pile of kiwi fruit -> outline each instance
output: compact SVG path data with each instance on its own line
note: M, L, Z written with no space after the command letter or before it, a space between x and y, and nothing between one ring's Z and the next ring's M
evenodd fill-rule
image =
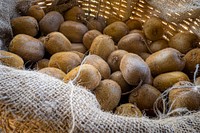
M11 19L11 24L14 36L10 43L7 51L0 50L0 60L1 64L20 69L24 69L28 68L61 80L66 83L73 79L74 84L81 86L90 91L95 95L100 105L102 110L129 117L140 117L144 116L155 117L156 115L154 108L155 106L163 111L163 103L157 99L162 96L162 93L169 89L169 93L165 96L167 104L166 109L167 111L179 108L186 108L191 111L200 110L200 93L195 92L199 89L192 89L200 84L200 75L198 71L195 71L198 64L200 64L200 55L199 40L198 36L188 31L176 33L174 36L168 39L164 38L165 28L160 18L152 16L144 22L135 19L131 19L125 22L119 21L109 23L101 16L91 17L87 17L83 9L79 6L75 6L63 13L52 11L46 13L37 5L32 5L29 9L26 15ZM179 113L175 113L172 115L179 115ZM195 81L193 76L195 72Z

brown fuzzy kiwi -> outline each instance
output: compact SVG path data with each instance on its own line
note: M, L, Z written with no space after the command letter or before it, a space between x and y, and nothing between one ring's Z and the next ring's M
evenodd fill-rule
M119 68L121 60L124 55L128 53L127 51L123 50L116 50L112 52L109 56L107 60L107 62L109 65L113 73L114 72L120 70L120 68Z
M170 38L169 42L169 46L176 49L182 53L185 54L189 51L196 47L197 47L197 42L198 38L197 35L194 34L189 32L181 32L176 34L171 38Z
M119 21L115 22L114 22L104 28L103 33L112 37L112 39L116 42L118 42L121 38L127 34L128 34L129 30L127 25L123 22Z
M45 16L45 12L44 11L39 5L34 5L30 6L30 7L27 12L27 15L30 16L34 17L37 21L39 21Z
M78 22L72 21L65 21L65 22L61 24L59 31L65 35L72 43L77 43L82 42L84 34L88 31L88 28L83 24Z
M22 16L20 17L19 17L11 19L11 25L13 32L14 35L20 34L24 34L28 35L33 36L33 37L37 35L39 30L39 26L37 21L34 17L28 16Z
M152 17L150 18L144 23L143 28L145 35L147 38L148 39L152 41L154 41L162 38L162 37L164 33L164 28L162 27L164 27L162 23L161 19L160 19L156 17Z
M97 31L102 32L104 28L101 23L102 22L100 22L96 19L92 18L87 21L87 26L89 30L99 30Z
M196 86L200 86L200 77L197 77L194 83L195 83Z
M138 33L144 37L145 39L145 35L143 31L141 30L140 30L134 29L136 30L131 30L130 29L129 34L134 33Z
M200 64L200 48L196 48L194 49L193 49L186 53L186 56L185 54L184 58L186 61L185 68L184 69L188 74L192 74L192 76L195 71L197 63L198 64Z
M151 52L154 53L161 50L166 48L169 47L168 42L166 40L162 39L155 41L151 43L149 49L150 47Z
M173 88L174 89L170 90L168 98L169 100L169 111L173 111L175 109L182 108L186 108L191 111L198 110L200 109L200 95L196 89L194 89L195 87L194 85L190 83L191 84L185 83L187 84L181 83L183 84L177 83L173 86ZM174 111L173 115L177 115L181 113L175 112Z
M66 74L61 70L57 68L51 67L45 67L47 68L43 68L38 71L38 72L43 73L56 78L62 80L63 80L63 79Z
M69 51L72 52L78 55L81 59L81 61L84 57L86 55L82 53L77 51Z
M84 43L72 43L71 48L72 51L77 51L81 53L85 54L87 51L86 47L82 44Z
M132 53L128 53L123 56L120 63L120 69L124 78L128 84L133 85L137 85L141 83L141 82L144 83L150 84L151 82L151 74L150 70L148 66L141 57L137 55Z
M79 65L80 65L81 61L81 59L76 53L70 52L58 52L51 56L48 66L51 67L59 68L60 69L66 73L67 73Z
M190 81L189 77L184 73L180 71L172 71L174 72L169 72L161 74L155 77L153 81L153 86L155 87L162 92L164 92L164 91L172 86L179 81Z
M94 91L95 96L96 95L97 100L101 106L101 109L105 111L112 111L119 103L121 96L121 89L119 85L114 81L109 79L105 79L100 82L99 87L98 85Z
M37 70L41 70L40 69L48 67L49 59L42 59L38 61L37 61L35 65L34 64L33 69Z
M88 49L90 49L90 47L94 39L99 35L101 35L101 32L100 32L96 30L90 30L86 32L83 37L83 42L84 46Z
M44 46L39 40L32 37L28 35L23 34L19 34L15 36L10 43L9 47L9 51L10 51L18 55L24 59L24 61L36 62L42 59L45 53Z
M71 50L72 45L71 43L62 33L58 32L52 32L48 34L45 38L44 45L49 54L53 55L54 54L58 52L69 51Z
M140 21L133 19L128 19L130 20L126 21L126 25L128 26L129 30L136 30L134 29L141 30L142 28L142 23Z
M90 50L89 50L91 54L95 54L101 57L102 58L106 61L107 61L108 57L115 49L114 41L111 39L112 38L106 35L100 35L96 37L93 41L91 45Z
M68 20L80 22L84 22L84 18L87 17L85 15L85 11L81 8L79 6L75 6L73 7L64 13L64 20L67 21Z
M149 53L144 52L146 53L140 53L139 55L145 62L146 60L151 54Z
M85 87L86 89L93 90L98 86L101 80L101 76L98 70L93 66L89 64L83 64L73 69L68 73L67 74L64 78L64 82L70 82L68 81L73 80L73 84L74 83L81 86Z
M129 102L133 104L137 105L137 107L141 110L149 111L153 112L153 107L155 103L159 96L161 96L161 92L156 88L148 84L143 84L141 87L134 91L129 95Z
M142 113L139 108L135 105L131 103L125 103L127 104L123 104L117 107L114 113L118 115L120 115L130 117L142 117Z
M40 28L40 31L44 34L49 34L47 33L58 31L60 26L64 21L64 20L63 16L58 12L56 11L53 11L49 12L40 20L39 24Z
M103 60L100 56L96 55L90 55L86 56L84 60L84 64L88 64L92 65L100 72L102 79L108 79L110 77L111 71L109 66L106 61Z
M117 71L115 72L110 75L110 79L112 79L112 80L117 82L120 86L122 91L122 94L128 92L132 90L132 86L127 83L124 78L121 72L122 71Z
M138 54L142 53L147 52L147 48L145 42L146 44L145 40L141 34L137 33L131 33L133 34L129 34L121 38L118 43L118 48L124 50L129 51L127 52Z
M24 63L23 59L19 56L13 53L2 50L0 50L0 64L6 65L7 66L14 67L20 69L24 68Z
M159 51L152 54L146 59L146 63L147 63L150 69L153 76L159 75L159 74L167 72L176 71L182 71L185 66L185 59L181 56L183 56L178 50L171 48L166 48L164 49Z

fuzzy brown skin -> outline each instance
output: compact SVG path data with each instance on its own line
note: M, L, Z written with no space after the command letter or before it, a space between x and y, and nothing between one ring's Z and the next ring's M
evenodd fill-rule
M124 50L125 50L131 53L139 54L143 52L143 53L148 51L147 50L145 43L145 40L142 35L141 35L138 33L131 33L133 34L129 34L121 38L118 43L118 48Z
M70 51L72 49L72 45L71 43L62 33L58 32L52 32L48 34L45 38L44 45L46 49L48 52L49 53L52 55L58 52Z
M117 71L115 72L110 75L110 79L112 79L112 80L117 82L120 86L122 91L122 94L127 92L131 91L132 87L132 86L127 83L124 78L121 72L122 71Z
M192 74L192 76L195 71L197 63L198 64L200 64L200 48L196 48L194 49L193 49L186 53L186 56L185 54L184 58L186 61L185 68L184 69L188 74Z
M50 32L54 32L59 30L60 25L64 22L64 18L63 17L59 12L55 11L50 11L52 12L49 12L41 19L39 23L40 29L40 31L44 34L49 34Z
M59 68L60 69L66 73L67 73L79 65L80 65L81 61L81 58L76 54L72 52L60 52L58 53L57 53L51 56L48 66L51 67Z
M81 43L83 39L84 34L88 31L88 28L83 24L78 22L72 21L65 21L65 22L61 24L59 31L65 35L72 43Z
M108 57L115 49L114 41L108 36L106 35L100 35L96 37L93 41L91 45L90 50L89 50L91 54L95 54L99 56L105 60L106 62L108 58Z
M146 60L146 59L152 54L148 53L140 53L139 55L145 62Z
M42 59L45 53L44 46L39 40L27 35L23 34L18 34L20 35L15 36L10 43L9 47L9 51L10 51L18 55L23 58L24 61L36 62Z
M71 48L72 51L77 51L84 54L87 52L87 48L82 44L84 43L72 43Z
M41 69L37 72L43 73L56 78L62 80L63 80L63 79L66 74L61 70L57 68L51 67L48 67Z
M159 74L167 72L176 71L182 71L185 66L185 59L181 56L183 56L178 50L171 48L166 48L164 49L159 51L152 54L146 59L146 63L147 63L150 69L153 76L159 75Z
M162 39L155 41L150 44L150 49L152 53L154 53L161 50L166 48L169 47L168 42L166 40Z
M140 111L136 105L129 103L125 103L127 104L123 104L117 107L114 113L119 115L131 117L142 117L142 112Z
M194 34L189 32L182 32L184 33L179 33L175 34L172 38L170 38L169 42L169 46L176 49L182 53L185 54L189 51L196 47L197 47L197 41L198 37Z
M94 91L94 93L96 96L97 100L101 106L101 109L105 111L112 111L118 104L121 98L121 89L119 85L114 81L109 79L104 79L106 80L102 80L99 85Z
M83 42L84 46L88 49L90 49L92 43L95 38L99 35L102 35L100 34L102 33L97 30L90 30L86 32L83 37Z
M91 19L87 21L87 26L89 30L98 30L99 32L103 32L104 27L103 26L101 22L96 19Z
M49 59L42 59L37 62L36 63L34 66L34 69L39 70L43 68L44 68L48 67Z
M33 17L39 22L45 15L45 13L43 9L38 5L33 5L28 9L27 14L28 16L32 16Z
M141 30L142 28L142 23L140 21L132 19L128 19L130 20L126 21L126 25L127 25L130 31L133 30L138 29L136 30Z
M85 57L84 64L88 64L92 65L96 68L97 68L101 75L102 79L108 79L110 77L111 71L109 66L107 62L103 60L100 56L94 55L89 55Z
M155 87L162 92L164 92L164 91L172 86L179 81L190 81L189 77L184 73L179 71L173 71L175 72L170 72L161 74L155 77L153 81L153 86Z
M77 6L75 6L73 7L64 13L64 19L65 21L69 20L74 21L81 22L85 21L82 19L86 18L85 13L83 9Z
M70 80L74 80L73 82L78 85L82 86L89 90L94 90L99 84L101 80L101 76L98 70L93 66L89 64L84 64L82 65L77 67L73 69L64 77L63 81L65 82L69 82ZM80 74L79 72L80 70Z
M23 17L19 17L11 19L11 25L13 32L14 35L20 34L24 34L28 35L33 36L33 37L37 35L39 30L39 26L37 21L34 17L28 16L21 16Z
M123 22L119 21L115 22L114 22L104 28L103 33L112 37L112 39L116 42L118 42L121 38L127 34L128 34L129 30L127 25Z
M107 60L107 62L109 65L112 71L113 72L118 71L121 69L119 68L121 60L124 55L128 53L127 51L123 50L116 50L112 52L109 56Z
M19 56L13 53L2 50L0 50L0 64L1 64L12 67L20 69L24 68L24 63L23 59Z
M134 104L138 106L137 107L141 110L151 110L152 112L154 104L159 96L161 95L161 92L156 88L148 84L145 84L143 85L139 88L131 93L129 96L129 102Z
M69 51L72 52L78 55L81 59L82 60L83 59L85 55L83 53L76 51Z
M142 83L151 83L151 74L150 70L148 66L141 57L135 54L129 53L123 56L120 63L120 71L121 71L123 76L125 80L128 84L136 86L142 81Z
M159 18L155 17L152 17L150 18L145 22L143 26L143 30L145 34L145 35L147 38L148 39L152 41L154 41L162 38L163 34L164 34L164 30L162 22Z

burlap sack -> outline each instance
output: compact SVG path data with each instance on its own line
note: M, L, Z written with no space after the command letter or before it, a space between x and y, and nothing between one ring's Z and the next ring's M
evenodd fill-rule
M196 133L200 132L200 112L192 113L177 117L163 117L159 119L151 119L143 117L141 118L134 118L119 116L107 112L103 112L100 108L100 106L93 94L82 87L73 85L73 82L66 84L59 80L34 71L18 70L1 65L0 66L0 125L4 132L14 132L55 133L78 132L88 132L95 133L116 132L157 133L164 133L162 132L171 133ZM10 19L15 16L20 12L24 12L27 9L25 5L30 5L30 0L22 1L22 2L10 0L0 0L0 33L1 31L0 37L3 41L3 44L12 38L12 31L10 25ZM165 3L176 0L160 0ZM152 1L156 5L154 0L146 0L153 5ZM190 2L197 2L194 0L190 0ZM163 3L158 2L157 6ZM16 5L21 5L18 9ZM188 3L185 0L181 2ZM199 9L198 5L195 9Z

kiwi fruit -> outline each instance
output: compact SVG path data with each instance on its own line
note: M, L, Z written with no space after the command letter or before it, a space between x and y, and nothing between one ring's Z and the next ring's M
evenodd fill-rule
M94 39L99 35L102 35L100 34L102 33L97 30L90 30L86 32L83 37L83 42L84 46L88 49L90 49L90 47Z
M67 83L68 82L72 79L74 84L82 86L89 90L94 90L99 84L101 80L101 76L98 70L93 66L89 64L83 64L79 66L78 66L70 71L71 72L67 73L63 80L63 81Z
M151 43L149 49L150 47L151 52L154 53L161 50L166 48L169 47L168 42L166 40L162 39L155 41Z
M60 27L59 31L65 35L70 41L70 42L75 43L81 43L83 39L84 34L88 31L88 28L83 24L79 22L71 21L66 21L62 23Z
M136 30L141 30L142 28L142 23L140 21L133 19L128 19L130 20L126 21L126 25L127 25L130 31L133 30L138 29Z
M28 16L22 16L20 17L19 17L11 19L11 24L12 30L14 35L20 34L24 34L28 35L33 36L33 37L37 35L39 30L39 26L37 21L34 17Z
M9 51L18 55L23 58L24 61L35 62L36 62L42 59L45 53L44 46L41 41L38 41L40 40L34 38L31 36L23 34L19 34L15 36L11 41L9 47Z
M34 5L30 6L30 7L27 12L27 15L30 16L34 17L38 22L45 16L45 13L43 9L38 5Z
M38 70L48 67L49 59L44 59L46 58L42 59L36 62L34 66L32 67L36 70Z
M92 18L87 21L87 26L89 30L99 30L97 31L102 32L104 28L101 22L94 18Z
M81 8L79 6L75 6L65 12L63 16L64 16L64 20L66 21L71 20L71 21L84 22L84 18L86 18L85 13L85 11Z
M164 25L162 23L161 19L160 19L157 17L152 17L147 20L145 22L143 26L143 30L145 34L145 35L147 38L148 39L152 41L157 41L155 40L161 39L164 33Z
M182 53L185 54L189 51L196 47L197 47L197 41L198 37L194 34L189 32L180 32L174 35L174 36L170 38L169 42L169 46L175 49L176 49Z
M82 44L84 43L72 43L71 48L72 51L77 51L84 54L87 52L87 48Z
M48 34L45 38L44 45L49 54L53 55L54 54L58 52L69 51L71 50L72 45L71 43L62 33L58 32L52 32Z
M97 100L101 106L101 109L104 111L111 111L115 108L116 108L119 103L121 96L121 89L119 85L114 81L110 79L105 79L101 81L99 85L95 88L94 93L97 99Z
M159 75L159 74L168 72L177 71L182 71L185 66L185 59L184 59L182 54L177 50L172 48L166 48L164 49L159 51L152 54L146 59L146 63L147 63L150 69L153 76Z
M49 12L39 21L40 31L44 34L46 34L44 35L51 33L49 32L54 32L59 30L60 25L64 22L64 18L63 18L62 14L58 13L60 12L55 11L51 11Z
M63 80L63 79L66 74L61 70L57 68L51 67L46 67L41 69L37 72L43 73L56 78L62 80Z
M146 60L151 54L146 52L145 52L144 53L140 53L139 55L145 62Z

